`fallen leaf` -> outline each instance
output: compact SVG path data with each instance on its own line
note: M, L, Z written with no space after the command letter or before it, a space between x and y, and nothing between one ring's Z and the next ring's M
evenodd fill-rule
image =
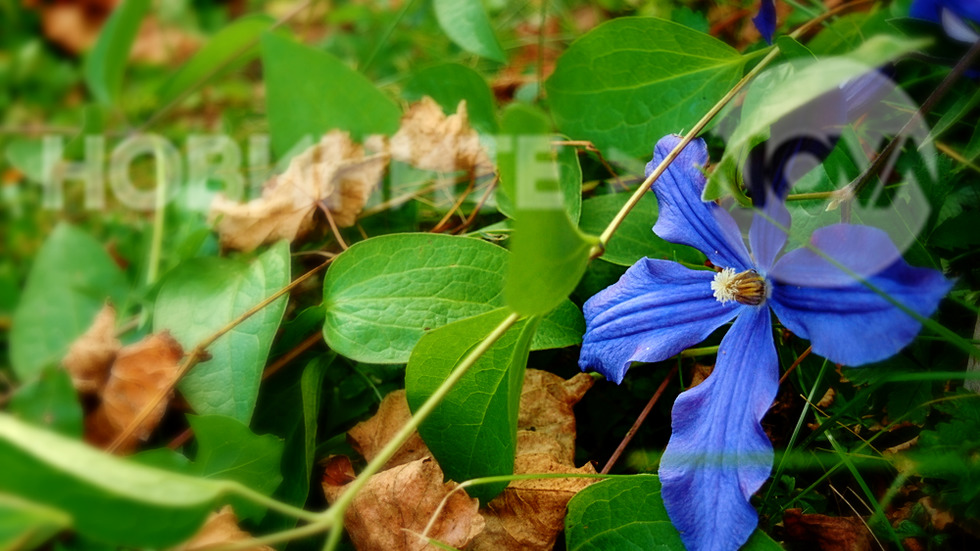
M502 493L480 510L487 526L474 543L472 550L489 551L552 550L557 537L563 528L567 503L580 490L599 480L587 478L543 478L512 482ZM554 459L554 455L537 453L523 454L519 451L515 461L515 474L597 474L590 462L578 469Z
M95 445L103 447L109 444L141 411L146 404L162 392L168 392L167 397L155 406L134 434L118 448L121 453L131 451L139 440L146 440L160 422L173 395L173 387L176 381L179 362L184 355L180 345L167 331L148 336L137 343L124 347L118 352L102 395L102 402L93 413L86 418L86 440Z
M115 336L115 309L107 303L98 313L88 330L72 343L62 363L70 375L75 388L79 393L90 394L100 394L108 378L110 369L121 344Z
M348 133L334 130L323 136L320 142L293 158L284 174L272 178L266 183L261 197L244 204L234 202L220 195L216 196L211 208L210 218L216 221L222 245L237 250L250 251L262 244L284 239L292 241L304 235L314 227L314 215L320 205L327 209L336 224L341 227L352 226L372 191L380 181L388 164L387 153L365 156L362 147L351 141Z
M405 390L401 389L392 392L385 396L374 416L358 424L348 432L348 438L353 448L367 460L371 461L384 446L411 418L411 412L407 403ZM416 430L385 465L385 469L430 456L430 452Z
M225 505L220 510L211 513L200 530L187 542L170 550L173 551L196 551L219 545L252 540L252 536L247 532L240 529L238 519L230 505ZM263 545L254 545L240 548L246 551L274 551L273 548Z
M70 53L79 54L86 52L94 45L103 26L120 0L55 0L43 2L35 1L25 2L28 6L39 10L43 34L47 39ZM145 18L129 53L129 59L138 62L157 65L178 62L187 58L200 46L201 39L175 27L162 24L155 16L151 15Z
M517 455L515 461L515 474L596 474L591 463L579 468L574 467L574 443L576 431L573 407L593 384L594 378L584 373L567 380L548 372L530 369L526 372L519 410ZM567 502L576 492L597 480L582 478L545 478L512 482L503 493L479 511L481 519L472 519L478 526L469 548L491 551L552 549L564 523ZM392 495L373 494L362 506L371 508L370 517L356 519L346 518L345 525L359 549L415 549L411 547L390 547L393 543L383 538L395 531L394 526L420 533L430 518L421 519L421 529L415 512L403 512L414 503L431 499L400 491L398 485L385 478L373 492L386 488ZM388 394L372 418L359 424L348 433L352 446L370 460L411 417L403 390ZM432 463L438 471L437 482L442 483L443 475L435 460L427 458L428 450L416 432L386 465L386 470L372 478L367 485L375 485L375 478L424 460ZM335 500L354 476L349 458L333 457L325 465L323 488L329 502ZM429 491L437 492L439 501L446 493L445 487L432 485ZM451 543L436 530L427 535L445 543ZM386 532L379 535L360 532ZM448 513L441 512L440 520Z
M783 523L789 540L813 543L822 551L867 551L871 549L873 539L863 519L852 517L834 517L818 514L802 514L801 509L786 509L783 515Z
M429 537L456 548L463 549L470 545L474 537L483 530L484 522L478 512L479 502L462 491L452 492L458 485L453 482L443 482L444 474L435 460L426 457L381 472L371 477L354 499L345 515L344 524L356 548L364 550L375 549L390 551L438 549L419 537L442 504L438 517L428 532ZM325 479L322 486L329 503L333 503L347 487L333 485L331 480ZM443 498L452 493L442 506Z
M834 402L836 395L836 391L831 387L827 389L827 390L821 399L816 403L818 408L825 409L831 406Z
M402 119L400 129L387 141L381 136L371 136L365 143L370 150L389 152L392 159L407 163L421 169L442 172L466 171L472 173L490 172L493 166L480 142L479 134L469 126L465 100L460 101L455 114L447 116L434 100L425 95L422 100L412 105Z
M567 380L546 371L527 369L521 399L518 426L518 442L514 468L515 474L596 474L594 467L588 463L580 468L575 468L574 461L576 427L573 407L593 384L595 379L583 372ZM472 549L486 551L551 550L564 525L567 503L579 490L599 480L586 478L543 478L510 482L505 491L480 510L487 527L475 540Z

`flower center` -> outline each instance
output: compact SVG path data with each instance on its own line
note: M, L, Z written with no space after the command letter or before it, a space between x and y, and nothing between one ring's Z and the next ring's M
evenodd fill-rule
M726 268L717 273L711 285L714 297L723 304L732 301L736 301L742 304L756 306L762 303L767 297L767 291L764 278L754 270L747 270L737 274L733 268Z

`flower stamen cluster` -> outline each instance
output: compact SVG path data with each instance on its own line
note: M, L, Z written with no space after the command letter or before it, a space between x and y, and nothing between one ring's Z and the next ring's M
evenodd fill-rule
M726 268L716 274L710 285L714 298L723 304L733 301L746 305L755 306L761 305L767 295L767 288L764 278L755 270L747 270L738 274L733 268Z

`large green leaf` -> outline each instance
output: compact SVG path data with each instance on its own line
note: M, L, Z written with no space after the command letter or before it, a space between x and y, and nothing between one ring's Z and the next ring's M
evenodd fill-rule
M121 92L124 71L132 45L139 30L144 17L151 7L151 0L125 0L116 7L102 28L96 43L85 59L83 70L86 82L95 99L101 103L108 104L116 103Z
M467 111L471 125L477 130L484 133L495 133L498 128L493 94L483 76L467 66L454 63L447 63L424 68L411 74L404 86L403 95L414 102L424 96L432 97L447 113L455 113L460 100L466 100Z
M155 304L153 321L154 331L169 330L187 351L290 282L289 249L285 242L280 242L250 262L216 257L193 259L174 269L163 282ZM261 377L272 341L281 320L287 300L283 297L246 320L221 337L207 349L212 358L195 366L181 381L178 388L197 413L226 415L248 424L254 407Z
M246 425L233 418L219 415L210 415L200 416L188 415L188 421L198 444L198 450L194 460L195 468L204 478L216 478L237 481L250 488L264 494L270 494L281 484L280 461L283 449L283 441L275 436L254 434Z
M389 234L359 242L335 259L324 278L324 305L326 313L323 331L325 340L332 349L349 358L368 363L406 363L413 347L425 333L452 322L491 311L504 305L503 288L509 254L505 249L478 239L438 234ZM542 342L572 344L582 335L574 332L567 318L568 311L564 309L560 323L543 323L533 345L534 350L544 348Z
M459 482L480 477L512 474L516 451L519 402L531 339L537 323L533 320L519 322L500 338L469 370L419 428L419 432L448 478ZM449 324L426 334L415 347L406 368L406 395L410 407L414 412L429 398L466 356L511 313L503 308ZM507 486L507 482L475 486L466 491L484 502L491 500Z
M657 219L658 211L657 200L653 193L648 192L630 212L607 245L606 249L601 258L606 261L623 266L630 266L643 257L660 258L687 262L693 264L703 264L705 257L698 251L690 247L668 243L653 233L652 228ZM629 192L596 196L583 201L580 226L584 231L594 234L600 234L612 220L630 197Z
M52 366L43 370L40 376L20 386L7 404L7 411L24 421L49 428L63 435L80 438L83 433L83 411L68 371L59 366Z
M337 355L330 351L308 362L303 369L288 369L264 381L252 428L257 432L270 432L284 439L284 445L281 469L283 473L288 473L272 496L279 500L302 508L306 502L315 465L316 440L321 400L324 390L324 375ZM281 515L268 515L263 521L261 532L265 533L290 528L295 524L295 520ZM363 382L366 378L357 380Z
M704 200L712 200L722 197L735 189L736 168L746 156L750 147L766 139L771 125L815 99L847 82L911 52L918 50L928 43L920 40L901 39L886 35L879 35L866 40L857 49L842 56L815 60L802 57L763 73L748 88L738 124L727 142L723 157L710 177L703 193Z
M274 19L265 15L258 14L241 17L220 30L178 70L175 75L160 88L158 95L161 104L165 104L200 85L209 79L243 66L258 55L260 36L274 24Z
M261 40L261 53L266 89L266 101L273 151L280 156L284 155L304 139L318 140L321 135L333 129L347 130L356 141L370 134L392 134L398 129L401 113L399 107L364 76L350 68L340 60L326 52L313 49L273 33L266 33Z
M626 478L609 479L587 487L576 494L568 503L568 513L565 519L566 546L569 551L602 551L610 549L654 549L666 551L685 549L678 532L671 522L662 502L659 478L653 475L636 475ZM742 551L778 551L782 547L763 532L757 529L742 547Z
M38 548L45 542L59 532L69 527L71 523L71 517L61 511L7 494L0 493L0 549L13 550L28 550Z
M532 202L541 198L540 192L550 197L550 203L561 201L573 223L577 223L581 214L582 172L576 148L565 146L553 147L550 142L563 139L560 135L552 137L538 134L520 135L505 134L498 137L496 144L499 182L496 198L498 210L510 218L516 218L517 186L520 182L525 198L530 197ZM559 196L553 196L556 172ZM551 189L541 189L550 185Z
M0 490L63 511L71 516L73 529L84 536L113 545L160 547L172 545L186 539L195 532L223 495L232 490L234 483L189 477L133 463L47 431L26 424L0 412Z
M629 17L615 19L599 26L574 42L559 59L554 72L545 84L559 130L574 139L588 139L602 150L612 153L618 150L632 157L648 155L654 144L664 135L690 128L741 78L744 60L735 49L712 37L676 23L654 18Z
M599 239L581 232L570 217L563 195L563 188L573 190L576 215L581 209L581 170L575 171L567 185L563 185L560 165L553 161L548 136L538 136L536 142L517 148L514 174L516 178L512 188L515 212L514 231L511 243L512 258L505 288L506 299L509 306L523 315L543 315L552 310L565 300L578 283L589 261L590 251ZM563 148L572 161L565 163L578 168L578 162L573 148Z
M107 299L122 305L128 286L122 273L100 244L94 239L80 230L63 223L55 228L38 252L13 317L10 335L10 362L18 378L25 381L37 376L45 366L56 364L64 357L71 342L86 330Z
M270 495L282 482L281 462L283 450L283 440L271 435L257 435L237 419L219 415L196 416L190 415L188 421L194 433L198 448L193 467L196 474L202 477L236 481L264 495ZM241 517L260 518L264 513L264 509L249 502L242 501L235 504L236 513Z
M503 63L507 61L506 56L495 36L489 19L485 11L481 0L433 0L433 5L437 19L441 28L451 40L463 49L474 54Z
M591 485L580 491L569 501L565 525L566 546L569 551L579 551L633 548L638 549L685 550L679 534L669 519L661 498L659 477L651 475L638 475L627 478L619 478L607 480Z

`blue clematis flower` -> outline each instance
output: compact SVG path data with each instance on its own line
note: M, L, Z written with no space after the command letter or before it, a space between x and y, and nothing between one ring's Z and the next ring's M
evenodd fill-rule
M910 17L941 24L949 37L962 42L972 43L980 39L980 35L968 23L980 23L980 3L976 0L915 0L911 5L909 13Z
M867 226L839 224L816 230L810 246L783 253L790 217L781 197L771 197L752 219L747 246L733 217L718 204L700 200L706 179L702 171L708 157L704 141L691 142L653 186L661 209L653 231L665 240L694 247L702 251L719 270L693 270L671 261L643 258L631 267L617 283L595 295L583 305L587 324L580 359L582 370L594 369L619 384L632 363L662 361L702 341L722 325L735 320L720 344L714 371L703 383L680 394L672 408L672 435L660 463L663 501L688 550L732 551L745 543L759 519L749 500L770 475L774 451L760 423L778 391L778 363L772 332L770 308L788 330L811 341L813 352L841 364L858 365L888 358L909 343L920 330L920 323L854 277L856 273L885 294L922 316L930 315L953 284L937 271L909 266L884 232ZM679 143L679 136L667 136L657 143L647 174Z
M761 0L759 10L757 14L752 20L755 26L767 43L771 45L777 22L775 6L775 0Z

